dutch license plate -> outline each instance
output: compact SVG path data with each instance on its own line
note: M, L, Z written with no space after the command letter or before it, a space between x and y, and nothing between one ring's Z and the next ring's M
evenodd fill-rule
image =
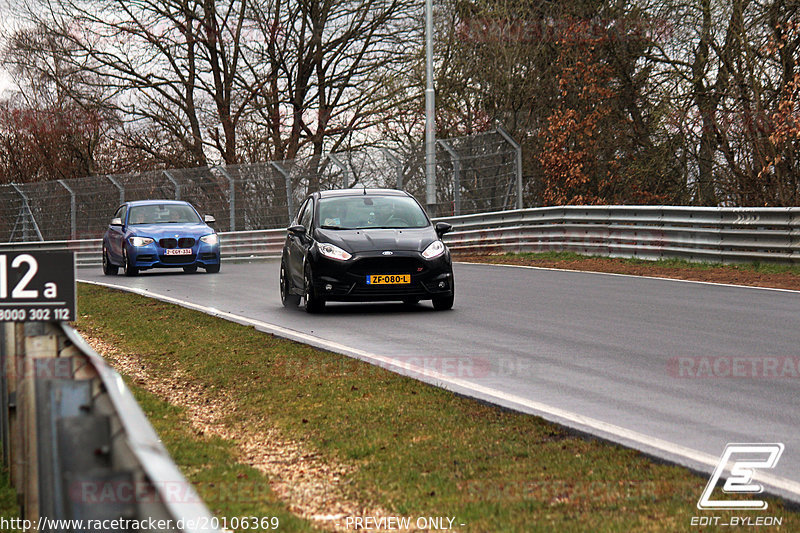
M192 253L192 249L190 248L177 248L175 249L166 249L164 253L166 254L164 255L191 255Z
M411 284L411 274L381 274L379 275L368 275L365 282L370 285L399 284Z

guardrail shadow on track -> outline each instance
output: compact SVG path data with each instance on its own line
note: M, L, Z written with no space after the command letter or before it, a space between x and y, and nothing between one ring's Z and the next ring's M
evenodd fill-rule
M19 499L24 519L43 526L40 531L62 530L39 520L123 520L156 523L161 531L218 531L199 524L211 524L211 516L192 486L179 471L119 374L108 366L71 327L55 323L0 323L0 366L3 370L0 382L0 428L4 458Z

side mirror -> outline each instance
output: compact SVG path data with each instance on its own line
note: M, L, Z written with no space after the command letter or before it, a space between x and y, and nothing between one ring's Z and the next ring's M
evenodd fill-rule
M204 222L209 225L217 223L216 222L216 220L214 216L210 215L205 215L204 218Z
M113 217L110 222L110 226L122 226L122 219L119 217Z
M288 233L298 237L302 237L306 235L306 230L305 226L298 224L299 225L294 225L287 228Z
M452 225L448 223L442 222L437 222L435 225L435 230L438 236L441 237L452 230Z

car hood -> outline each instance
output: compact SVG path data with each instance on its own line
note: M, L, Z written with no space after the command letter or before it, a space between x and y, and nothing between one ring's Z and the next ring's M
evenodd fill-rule
M205 224L199 223L189 223L185 224L145 224L129 226L131 235L150 237L158 240L162 238L173 238L178 234L180 237L189 236L199 237L214 232L211 228Z
M318 229L316 234L318 242L327 242L340 247L351 253L356 253L372 251L422 251L432 242L438 239L433 226L422 228L384 229L332 230Z

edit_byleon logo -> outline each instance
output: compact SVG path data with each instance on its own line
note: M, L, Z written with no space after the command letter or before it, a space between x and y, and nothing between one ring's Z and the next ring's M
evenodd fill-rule
M712 494L726 468L730 464L730 474L722 487L722 493L733 495L753 495L763 493L764 487L752 479L757 469L770 469L775 468L784 450L784 443L728 443L716 467L697 504L698 509L705 510L762 510L767 509L767 501L752 499L742 499L730 500L712 499Z

